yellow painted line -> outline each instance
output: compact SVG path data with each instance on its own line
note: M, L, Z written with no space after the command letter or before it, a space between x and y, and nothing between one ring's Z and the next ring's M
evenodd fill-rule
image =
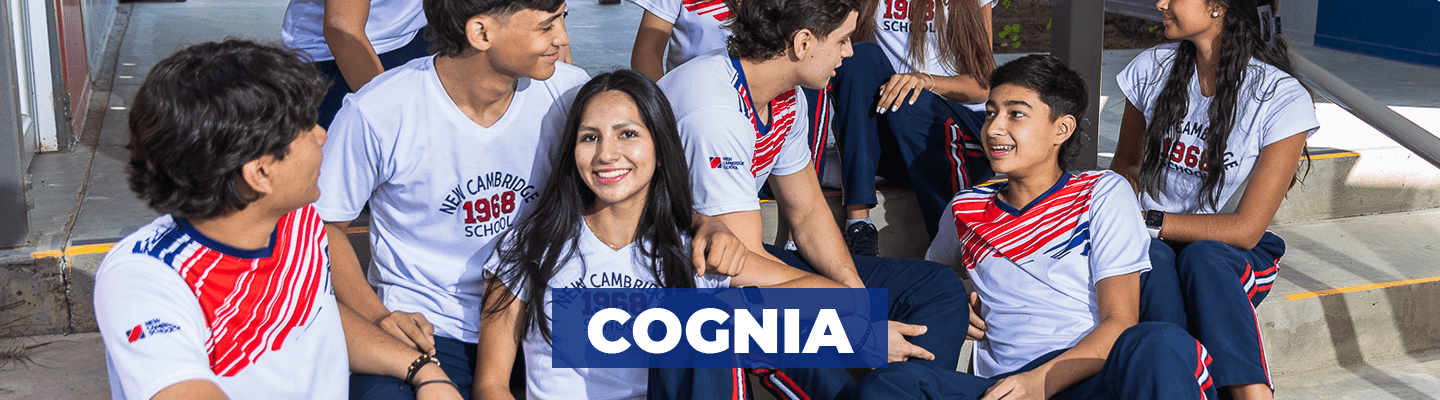
M84 254L106 253L112 248L115 243L105 243L101 244L96 244L73 246L66 249L62 252L58 250L40 251L31 253L32 259L48 258L64 256L72 256Z
M66 248L63 252L59 250L52 250L32 252L29 256L33 259L50 258L65 256L73 256L85 254L108 253L116 243L103 243L101 244L94 244L73 246ZM367 226L348 227L345 234L367 234L370 230Z
M1423 278L1390 282L1361 285L1340 288L1328 289L1310 292L1290 294L1284 295L1287 299L1292 300L1354 292L1368 290L1424 283L1440 281L1440 276L1435 277Z
M1318 155L1314 155L1309 158L1312 160L1327 159L1332 158L1355 157L1361 154L1357 152L1338 152L1340 153L1335 153Z

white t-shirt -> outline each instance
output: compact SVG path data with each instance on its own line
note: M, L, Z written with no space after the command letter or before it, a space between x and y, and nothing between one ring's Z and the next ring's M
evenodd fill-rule
M523 347L525 356L527 397L531 399L642 399L647 395L648 373L645 368L552 368L553 347L533 325L524 339ZM564 264L560 266L547 285L551 288L657 288L662 286L656 280L647 259L634 242L614 251L597 237L582 219L583 226L578 248ZM697 288L729 288L730 276L707 274L695 280ZM545 296L545 311L547 320L552 312L552 294L548 290ZM501 266L495 256L485 267L494 274ZM524 287L509 287L516 296L523 299L528 294ZM688 237L684 246L689 247Z
M405 46L428 23L420 0L369 0L370 8L365 27L366 35L377 55ZM335 59L323 36L324 20L324 0L291 0L286 10L282 23L281 38L286 47L304 52L310 56L312 61L322 61Z
M722 24L731 17L731 12L723 0L633 0L636 4L652 14L673 25L669 42L666 68L672 69L700 55L719 49L726 49L730 31Z
M494 248L493 239L525 216L539 197L550 170L553 144L562 129L574 91L589 78L580 68L557 62L555 74L547 81L520 80L507 112L489 128L474 123L452 102L435 72L433 56L420 58L378 76L358 93L348 96L329 131L319 181L322 194L315 207L326 221L349 221L356 218L368 201L371 213L370 231L372 263L368 278L389 310L420 312L435 326L436 335L473 343L477 343L484 264Z
M1107 171L1066 175L1052 189L1020 211L998 200L997 195L1006 183L983 185L962 190L953 200L940 222L939 231L925 259L967 270L981 299L981 314L987 325L986 340L978 341L974 355L977 376L990 377L1015 370L1046 353L1074 346L1099 323L1095 283L1106 278L1151 270L1148 253L1149 239L1130 184L1117 174Z
M349 368L345 339L330 279L326 236L319 215L309 206L289 213L278 222L268 249L240 250L208 238L187 223L165 214L116 243L97 270L94 297L95 314L104 343L113 399L149 399L163 389L185 380L207 380L217 385L228 397L236 399L344 399L348 397Z
M876 41L884 51L896 73L922 72L936 75L953 76L956 72L944 66L940 59L936 30L933 24L933 16L926 21L927 29L925 59L923 64L909 59L909 35L911 23L909 19L908 8L900 5L908 5L907 0L880 0L875 15L876 31L875 29ZM965 103L966 107L974 111L984 111L984 101L974 103ZM978 0L980 8L993 4L997 0ZM932 11L935 4L942 4L941 0L934 0L932 4Z
M1245 74L1246 80L1240 88L1234 126L1227 141L1225 158L1225 176L1220 189L1219 205L1224 205L1250 175L1260 151L1264 147L1297 134L1313 135L1319 128L1312 97L1296 79L1272 66L1252 59ZM1188 110L1180 128L1179 143L1166 145L1171 156L1161 197L1156 199L1142 192L1141 207L1175 213L1216 213L1218 208L1202 205L1199 193L1203 172L1203 154L1207 146L1200 136L1209 125L1208 112L1211 100L1201 94L1198 76L1190 79ZM1116 78L1120 88L1130 102L1143 113L1147 122L1153 120L1156 100L1162 90L1172 65L1177 43L1159 45L1140 53Z
M758 192L771 174L783 176L797 173L810 162L807 109L805 97L798 94L800 87L784 92L771 101L771 123L765 126L755 117L746 81L737 60L727 55L724 50L717 50L687 62L663 77L658 83L672 104L689 164L697 213L713 216L735 212L759 210Z
M876 33L876 41L883 49L897 73L922 72L941 75L954 75L955 73L944 66L940 59L938 40L932 18L927 19L927 33L926 60L921 64L908 59L910 21L907 7L901 7L902 4L908 4L907 0L881 0L875 13ZM987 5L993 4L996 0L978 0L982 9ZM934 0L931 8L936 4L941 4L941 0Z

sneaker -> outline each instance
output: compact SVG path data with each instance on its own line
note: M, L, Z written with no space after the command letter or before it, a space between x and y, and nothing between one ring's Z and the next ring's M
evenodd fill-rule
M845 229L844 234L844 239L849 250L852 255L878 256L878 230L873 224L861 221L852 224Z

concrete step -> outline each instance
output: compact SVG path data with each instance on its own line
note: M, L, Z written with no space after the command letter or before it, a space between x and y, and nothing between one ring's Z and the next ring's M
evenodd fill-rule
M1277 225L1272 230L1287 241L1287 253L1280 263L1280 274L1269 297L1257 310L1273 370L1277 375L1327 368L1354 369L1375 361L1406 355L1416 355L1440 349L1440 316L1434 309L1440 302L1440 234L1440 208L1422 211Z

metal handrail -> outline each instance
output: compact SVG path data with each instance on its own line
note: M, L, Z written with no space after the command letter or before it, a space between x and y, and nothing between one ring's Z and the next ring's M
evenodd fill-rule
M1308 87L1331 101L1436 167L1440 167L1440 138L1431 133L1338 77L1299 54L1291 53L1291 61L1297 78Z

